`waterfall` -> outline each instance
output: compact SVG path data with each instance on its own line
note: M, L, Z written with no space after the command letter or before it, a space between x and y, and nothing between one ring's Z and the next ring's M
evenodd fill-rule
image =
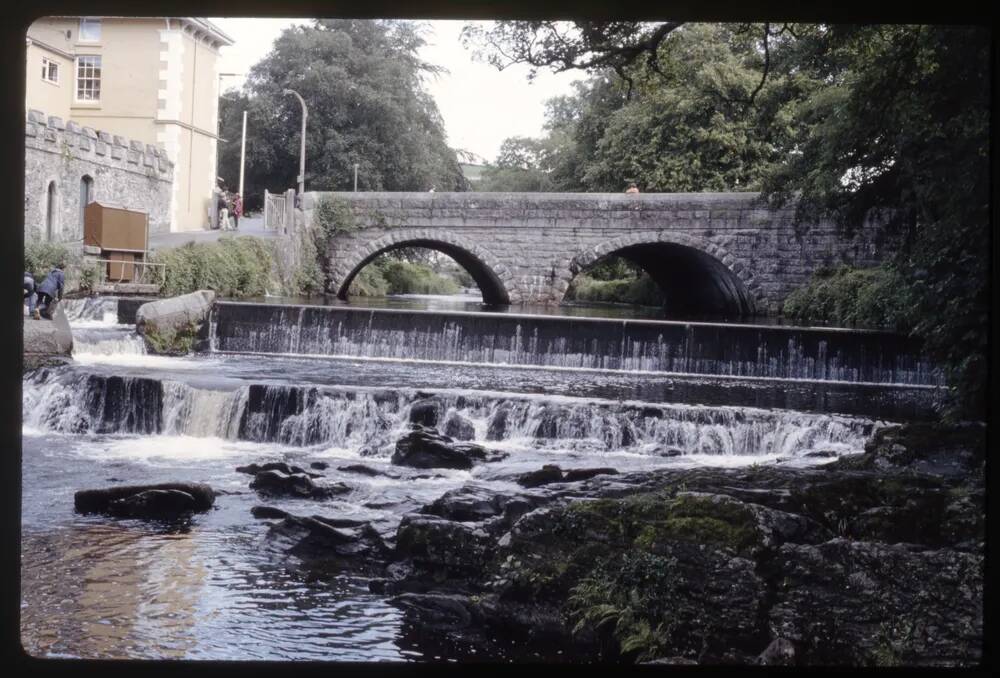
M340 307L263 305L220 301L213 314L211 344L219 352L351 357L642 372L653 372L761 378L932 385L943 383L941 373L920 355L919 345L913 339L885 332L770 326L735 325L464 312L440 312Z
M687 455L797 456L816 451L860 451L877 424L864 418L763 409L624 402L595 399L446 390L429 396L409 389L327 388L264 384L252 384L228 391L197 388L177 381L82 374L57 370L42 370L24 379L24 423L37 428L72 433L156 433L276 443L302 447L319 445L348 448L368 454L388 455L395 441L409 429L410 409L415 402L432 403L439 413L437 427L442 433L449 418L461 417L471 424L477 444L597 452L622 451L642 455L682 454Z

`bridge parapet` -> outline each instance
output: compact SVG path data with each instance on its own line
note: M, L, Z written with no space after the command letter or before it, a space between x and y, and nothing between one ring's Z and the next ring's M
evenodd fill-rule
M491 283L495 302L560 303L573 276L605 256L618 253L644 266L667 293L691 305L706 304L741 312L777 312L791 290L803 284L817 268L842 262L859 266L875 266L891 253L872 224L848 238L830 221L795 225L793 208L770 209L756 193L605 194L560 193L456 193L366 192L362 193L305 193L301 204L305 223L311 225L317 201L325 197L343 201L354 215L356 229L335 236L331 253L336 291L342 295L358 270L380 252L409 245L433 247L454 256L481 283ZM711 290L690 296L694 287Z

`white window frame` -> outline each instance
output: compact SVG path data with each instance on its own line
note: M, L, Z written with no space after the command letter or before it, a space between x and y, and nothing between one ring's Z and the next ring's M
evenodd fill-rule
M79 23L78 32L78 42L85 43L98 43L101 39L101 19L97 18L81 18ZM85 36L84 26L87 25L92 28L96 26L96 37L91 38Z
M74 103L100 103L101 99L100 95L103 75L101 55L80 55L75 58L74 99ZM81 61L85 59L96 59L96 69L101 73L95 78L85 78L89 80L96 80L96 90L97 94L95 98L80 98Z
M60 63L44 56L42 58L42 80L51 84L59 85L60 79ZM53 80L48 76L54 71L55 77Z

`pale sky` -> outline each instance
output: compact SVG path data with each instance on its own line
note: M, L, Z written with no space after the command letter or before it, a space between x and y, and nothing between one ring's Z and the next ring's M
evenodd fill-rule
M501 72L488 64L474 61L471 51L465 50L459 40L459 33L465 22L458 20L426 21L430 28L425 37L429 44L422 50L421 57L426 61L446 68L450 72L428 80L425 86L435 99L444 120L449 144L453 148L471 151L489 161L493 161L503 140L511 136L539 137L544 121L544 101L550 97L571 92L571 82L585 77L579 72L557 74L541 70L531 84L526 79L528 68L520 66L508 68ZM246 74L252 66L270 51L274 41L285 27L309 21L304 19L210 18L214 23L235 40L234 46L222 48L220 71ZM242 77L223 77L223 89L242 85Z

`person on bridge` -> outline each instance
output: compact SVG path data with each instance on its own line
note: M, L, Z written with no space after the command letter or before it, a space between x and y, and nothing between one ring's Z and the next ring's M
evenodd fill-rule
M239 220L243 213L243 202L240 194L236 193L233 197L233 204L232 211L234 219L234 229L238 231L238 226Z
M28 316L35 317L37 295L35 289L36 287L33 275L29 272L24 272L24 279L23 287L24 291L24 297L27 301L28 305Z
M54 301L61 300L64 288L65 281L65 277L62 269L65 268L65 262L60 262L46 277L37 289L38 297L38 306L35 310L33 316L36 320L44 317L51 320Z
M626 189L625 193L630 194L636 194L640 193L640 192L635 182L630 182L627 189Z

